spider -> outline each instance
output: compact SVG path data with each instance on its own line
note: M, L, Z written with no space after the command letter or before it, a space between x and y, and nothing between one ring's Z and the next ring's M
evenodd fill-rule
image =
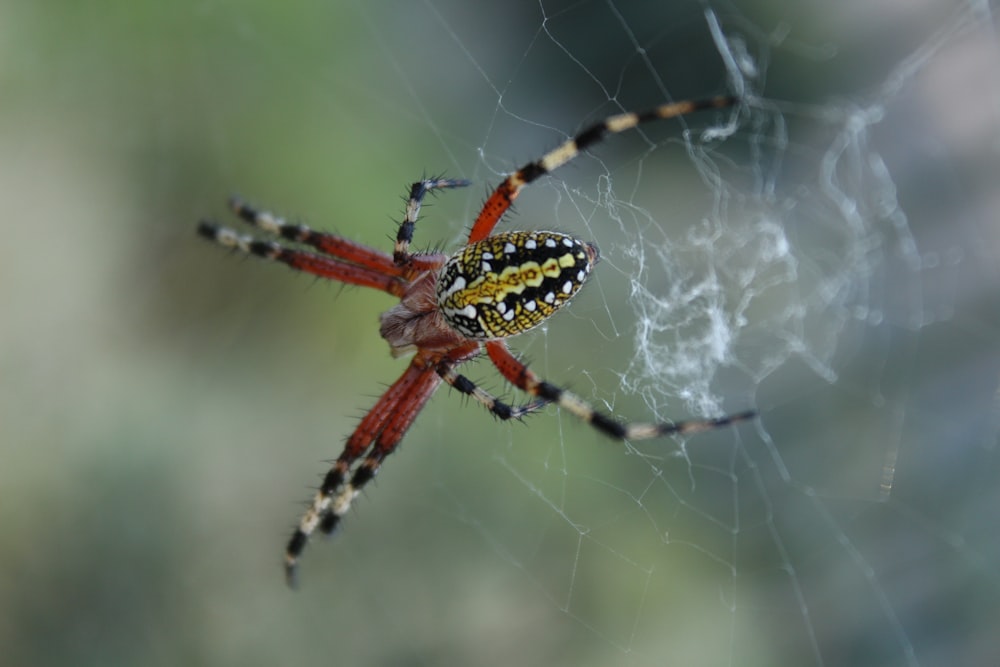
M524 187L566 163L606 137L657 119L667 119L702 110L726 108L736 103L735 97L720 96L661 105L645 112L616 114L586 129L543 156L512 173L490 194L473 224L466 245L452 255L409 251L423 199L433 191L468 186L469 180L426 177L411 186L392 255L331 234L292 223L234 197L228 202L235 215L263 232L313 248L314 252L256 238L204 220L198 224L199 235L240 252L287 264L293 269L344 283L374 288L397 297L400 301L380 316L380 333L394 357L414 353L406 369L361 419L315 494L286 546L284 560L286 580L293 586L300 556L314 531L332 534L362 488L374 478L385 458L393 452L432 394L443 382L476 401L501 420L517 419L552 403L616 440L636 440L715 429L755 417L755 410L712 419L662 423L626 423L594 409L581 398L539 377L510 352L504 339L536 327L560 309L579 291L600 258L596 245L552 231L493 231ZM458 366L480 355L483 351L506 381L532 397L524 406L507 405L456 371Z

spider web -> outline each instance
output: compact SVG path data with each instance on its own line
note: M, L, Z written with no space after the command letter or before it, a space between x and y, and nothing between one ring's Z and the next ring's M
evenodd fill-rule
M12 537L0 551L0 644L20 664L192 662L270 664L335 659L358 664L896 665L990 664L1000 579L995 521L1000 382L997 161L1000 111L995 15L989 2L841 3L777 10L763 3L538 2L298 3L293 8L210 0L114 8L80 5L61 13L29 2L0 9L9 54L0 70L12 101L0 119L0 183L14 219L0 261L0 290L9 320L0 331L0 436L6 449L0 518ZM416 245L457 247L487 193L505 174L608 114L728 91L745 100L739 110L701 113L616 136L526 190L503 227L558 230L598 243L603 260L581 296L542 329L510 341L539 374L626 420L674 420L758 409L758 421L685 439L616 445L554 408L519 424L501 424L447 390L436 396L334 539L307 549L299 593L284 590L277 556L311 480L380 391L403 370L374 332L385 298L324 285L259 262L234 261L192 241L194 219L222 217L229 192L377 247L389 248L405 185L424 172L473 179L475 187L434 197L417 228ZM489 390L518 400L486 362L462 369ZM46 262L19 250L44 248Z

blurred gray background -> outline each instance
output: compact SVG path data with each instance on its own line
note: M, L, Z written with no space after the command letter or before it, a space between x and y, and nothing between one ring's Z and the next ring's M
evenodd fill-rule
M998 45L991 3L713 3L729 64L710 32L703 3L587 2L300 2L44 3L16 0L0 4L0 199L5 209L0 257L0 663L14 665L339 664L754 665L980 665L995 662L1000 570L996 519L1000 366ZM521 424L502 424L448 390L439 392L332 540L317 540L305 553L300 591L288 591L281 578L281 550L305 500L363 411L404 368L377 335L377 314L392 303L383 295L331 285L213 247L193 235L199 217L231 222L224 205L230 193L374 246L389 250L407 184L425 173L472 178L474 187L435 198L417 229L417 246L456 248L483 198L504 174L608 113L726 91L736 70L748 99L726 141L702 140L734 117L712 113L618 137L526 193L506 227L553 228L597 241L605 257L592 286L545 329L511 342L544 375L623 417L670 419L757 407L759 422L686 440L618 446L552 409ZM484 361L465 370L492 391L516 398Z

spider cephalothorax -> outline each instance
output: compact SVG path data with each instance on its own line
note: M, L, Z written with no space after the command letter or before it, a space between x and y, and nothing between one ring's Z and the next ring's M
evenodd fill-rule
M500 419L519 418L552 402L615 439L631 440L708 430L754 417L753 411L712 419L665 423L625 423L596 410L577 396L541 379L510 352L504 339L538 326L577 294L598 261L597 247L564 234L542 231L492 232L525 185L561 166L604 137L656 119L670 118L704 109L729 107L737 101L730 96L662 105L643 113L619 114L594 125L507 177L489 196L473 225L466 245L450 256L437 253L410 253L409 246L424 196L432 190L466 186L469 181L454 179L425 179L412 184L392 255L345 239L286 221L234 198L229 204L237 216L265 232L314 248L313 252L255 238L209 222L200 223L198 233L222 245L288 265L294 269L349 284L374 288L398 297L400 302L381 315L380 333L395 356L414 353L408 367L361 420L322 483L285 549L286 576L291 581L304 546L315 529L332 533L362 487L374 477L386 456L392 453L425 404L442 381L479 402ZM522 407L504 404L455 370L462 363L480 355L484 350L504 379L534 398Z

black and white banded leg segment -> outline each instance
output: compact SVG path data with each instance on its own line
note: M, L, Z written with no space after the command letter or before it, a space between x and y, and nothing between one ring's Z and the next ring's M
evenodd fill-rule
M606 435L618 440L641 440L670 435L685 435L713 429L748 420L756 416L756 411L749 411L717 418L702 420L690 420L671 423L628 423L596 410L588 403L574 394L541 379L523 363L517 360L501 340L486 342L487 352L492 362L506 379L525 392L544 401L553 403Z
M481 404L492 414L501 420L519 419L543 408L551 402L542 398L537 398L523 405L513 406L505 403L481 388L471 380L457 372L453 366L442 364L437 370L446 383L464 395L471 397Z
M404 218L399 227L393 253L393 260L398 265L402 265L412 258L408 246L412 242L416 222L417 222L424 197L433 190L463 187L470 185L471 181L460 179L431 178L415 182L411 186L405 209Z

